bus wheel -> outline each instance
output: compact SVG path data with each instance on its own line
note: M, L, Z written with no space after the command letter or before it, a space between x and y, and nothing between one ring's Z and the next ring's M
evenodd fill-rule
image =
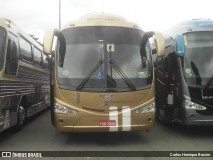
M19 130L23 127L25 119L25 109L21 104L18 109L17 116L17 124L15 126L15 130Z

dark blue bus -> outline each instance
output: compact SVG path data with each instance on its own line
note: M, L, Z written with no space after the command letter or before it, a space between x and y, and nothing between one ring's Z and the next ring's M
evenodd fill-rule
M185 21L173 27L167 32L165 40L165 55L157 57L155 62L156 84L156 107L157 119L163 122L174 122L186 125L213 125L213 21L208 19L192 19L194 20Z

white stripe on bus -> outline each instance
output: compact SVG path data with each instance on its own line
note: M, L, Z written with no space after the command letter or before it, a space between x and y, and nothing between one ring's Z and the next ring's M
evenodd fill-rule
M129 106L123 106L122 109L122 131L130 131L131 129L131 111Z
M115 126L109 126L109 130L110 132L114 132L118 131L118 111L116 106L111 106L109 109L109 120L113 120L117 123L116 124Z

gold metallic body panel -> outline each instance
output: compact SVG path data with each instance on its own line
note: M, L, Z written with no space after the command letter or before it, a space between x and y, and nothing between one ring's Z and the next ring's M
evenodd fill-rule
M131 92L111 93L105 93L83 92L79 92L60 89L55 86L54 88L55 98L55 102L71 108L79 112L75 115L71 115L55 114L55 123L57 130L61 131L72 132L109 132L109 126L99 126L99 122L102 121L109 120L110 116L109 114L111 106L116 106L118 112L117 116L118 116L118 131L122 131L123 126L122 117L123 116L122 109L123 106L129 106L131 111L131 131L142 130L147 130L151 129L154 125L155 117L155 112L141 114L136 113L136 110L142 107L154 102L154 84L150 89L138 91ZM106 100L110 103L108 105L104 105ZM60 122L63 120L63 123Z
M136 113L136 110L147 105L155 102L155 93L154 80L150 88L138 91L120 92L104 93L106 92L91 92L75 91L60 89L58 85L56 77L56 73L54 73L54 101L64 106L73 109L79 113L72 115L58 114L54 113L55 126L57 130L65 132L94 132L125 131L129 131L150 130L154 126L155 116L155 112L145 113ZM96 15L91 15L81 17L78 21L72 22L67 24L64 29L75 27L84 26L115 26L132 28L141 29L135 24L127 21L123 18L118 16L102 14ZM116 128L112 128L115 126L99 126L100 121L106 121L110 119L110 118L115 119L116 117L117 121ZM116 114L114 112L116 107Z

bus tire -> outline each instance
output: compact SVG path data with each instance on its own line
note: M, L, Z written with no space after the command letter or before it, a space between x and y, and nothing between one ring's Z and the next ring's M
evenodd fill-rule
M25 108L22 103L19 105L19 106L17 114L17 122L15 126L15 130L17 130L17 131L23 128L23 127L25 120L26 116L26 112Z

